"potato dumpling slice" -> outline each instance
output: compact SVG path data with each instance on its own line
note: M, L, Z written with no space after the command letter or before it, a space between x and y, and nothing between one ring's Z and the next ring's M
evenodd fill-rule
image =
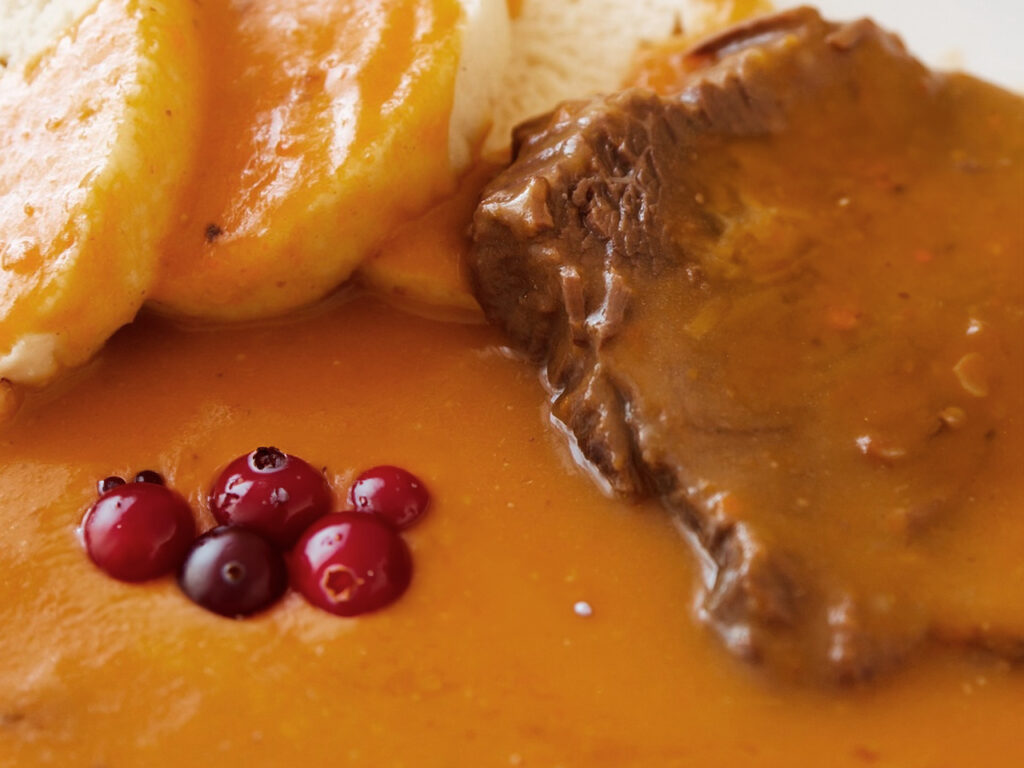
M188 32L191 24L189 0L102 0L77 18L40 52L7 61L0 75L0 378L31 384L43 383L64 368L84 362L120 326L134 318L152 281L156 250L194 142L198 54Z
M486 10L500 32L508 19L503 0L262 0L251 4L212 0L200 6L200 37L206 47L213 80L198 166L191 193L163 247L161 273L153 300L163 309L193 317L235 320L280 314L320 298L346 279L373 246L398 224L454 188L458 163L466 163L469 141L482 139L481 107L487 106L487 87L481 87L482 101L457 105L455 90L464 30ZM503 52L485 63L498 73L505 62ZM457 117L459 136L448 134ZM491 42L502 52L501 34Z

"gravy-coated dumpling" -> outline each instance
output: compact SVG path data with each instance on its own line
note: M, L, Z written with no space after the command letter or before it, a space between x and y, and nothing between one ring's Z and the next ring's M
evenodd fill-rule
M86 361L120 325L133 319L151 283L156 251L194 143L198 54L189 31L192 3L187 0L155 0L145 3L102 0L46 46L49 31L26 29L24 37L40 44L33 50L10 48L10 28L31 12L30 3L2 10L0 21L5 27L0 43L7 67L0 70L0 379L41 384L64 368Z
M280 314L320 298L346 279L371 248L398 224L453 188L456 176L467 164L470 144L480 139L489 122L491 83L504 66L508 13L502 0L273 0L241 4L219 0L199 6L199 35L209 60L209 95L201 148L190 192L162 249L162 269L154 300L172 312L196 317L238 319ZM481 40L490 45L485 60L465 61L464 51L480 55Z

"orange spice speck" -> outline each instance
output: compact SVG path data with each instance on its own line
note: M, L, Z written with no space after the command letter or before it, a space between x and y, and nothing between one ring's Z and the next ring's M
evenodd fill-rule
M829 327L838 330L851 330L859 325L861 313L847 307L837 306L832 306L827 310L826 317L826 321Z

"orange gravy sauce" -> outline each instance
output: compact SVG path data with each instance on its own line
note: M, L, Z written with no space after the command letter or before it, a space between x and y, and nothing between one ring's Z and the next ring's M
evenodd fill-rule
M334 763L350 766L528 766L596 768L630 766L1017 766L1022 760L1019 729L1024 673L984 655L928 653L894 676L864 688L814 690L775 683L729 656L692 615L691 603L699 573L686 543L659 507L629 505L603 497L572 461L541 405L547 400L531 367L500 353L501 337L483 326L445 324L406 315L364 297L337 301L285 323L205 331L184 330L150 316L120 332L91 366L44 393L31 394L0 433L0 766L203 765L225 760L250 767ZM100 477L154 468L190 499L203 529L213 524L203 498L222 464L258 445L271 443L326 468L340 504L356 472L382 462L399 464L425 478L435 499L426 519L407 534L416 567L410 591L388 609L357 619L339 619L311 607L294 593L258 618L231 622L190 604L169 577L139 586L115 582L89 563L75 532ZM414 247L417 235L402 230L393 247ZM577 600L593 607L589 618L574 613Z
M917 659L904 671L871 687L824 690L783 687L732 658L692 618L690 601L697 575L687 545L659 509L610 501L574 465L541 409L545 398L531 368L498 352L501 339L486 327L427 322L358 297L280 325L196 332L146 318L118 334L92 366L54 391L30 397L0 437L0 765L200 765L226 758L240 766L337 763L354 766L706 766L1019 765L1024 674L988 657L954 654ZM192 605L168 578L141 585L117 583L90 564L74 532L101 476L154 467L191 500L204 528L212 523L202 498L220 466L238 454L269 442L325 467L339 500L355 472L379 462L394 462L422 475L433 493L433 508L408 535L416 566L411 590L390 608L355 620L340 619L314 609L294 593L258 618L226 620ZM577 600L593 606L590 618L573 613Z
M672 188L682 210L719 215L723 230L693 250L713 298L706 301L655 277L643 290L648 318L673 317L659 340L642 321L643 342L622 345L621 371L685 369L684 383L661 402L689 397L729 430L687 429L688 413L679 419L674 457L703 497L694 502L743 524L747 534L792 568L801 606L778 624L805 622L799 645L774 653L789 668L805 668L818 647L860 669L865 657L899 659L923 637L988 646L1020 660L1024 613L1024 427L1024 99L963 74L935 75L911 60L892 56L886 45L864 42L859 49L819 58L812 75L836 86L800 96L810 86L799 65L776 69L775 80L795 95L784 126L758 136L698 144L686 181ZM847 620L851 644L822 638L805 618L816 613L836 627ZM687 66L703 67L700 54L670 62L685 86ZM672 93L662 68L648 68L646 81ZM693 339L691 346L671 345L681 337ZM863 79L848 80L853 66ZM781 42L773 54L785 61Z

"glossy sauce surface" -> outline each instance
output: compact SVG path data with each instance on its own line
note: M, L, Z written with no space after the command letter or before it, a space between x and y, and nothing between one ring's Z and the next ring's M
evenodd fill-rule
M499 336L484 327L437 324L359 299L283 325L190 333L147 319L120 333L92 366L57 390L29 400L0 437L0 625L0 765L144 764L155 767L230 761L253 766L281 765L302 755L307 764L451 766L898 765L1019 765L1021 754L1018 729L1024 682L1021 672L981 656L924 656L896 677L863 689L813 691L776 685L729 656L692 620L690 602L695 579L688 548L661 510L608 501L574 466L540 406L545 397L529 367L498 352ZM223 463L268 440L327 469L339 499L358 470L389 462L414 470L433 492L432 512L406 534L417 566L409 593L384 611L354 621L328 616L291 595L265 615L237 623L192 606L170 579L139 586L114 582L89 563L74 533L99 477L154 467L198 507ZM593 607L589 618L573 612L578 600Z
M0 765L238 765L535 766L598 768L628 766L1019 766L1023 757L1018 728L1024 687L1022 672L984 655L926 653L893 678L865 688L806 690L772 682L731 657L692 619L691 602L698 576L689 548L660 508L610 501L577 469L542 406L546 398L530 367L500 352L501 336L481 326L443 324L405 315L366 298L340 299L286 323L192 332L149 317L119 333L93 364L46 392L31 396L0 431ZM268 441L327 469L338 500L359 471L379 463L399 464L421 476L432 492L431 514L407 533L416 566L410 591L384 611L355 620L328 616L293 595L262 616L236 623L190 604L170 578L140 586L117 583L90 564L75 533L100 477L154 468L190 499L203 530L215 525L203 503L216 474L232 458ZM442 282L426 286L468 309L449 245L463 202L454 202L430 235L407 229L395 236L407 257L420 245L436 258ZM573 610L581 600L593 610L588 617Z
M844 28L817 51L784 24L802 19L794 13L763 33L744 66L752 91L774 81L787 108L783 127L742 139L709 140L697 146L671 204L690 215L671 220L690 244L704 283L695 291L664 278L638 289L637 316L674 319L643 339L622 345L621 372L648 399L688 404L666 417L681 439L668 450L687 475L693 505L744 524L749 536L786 563L804 604L793 623L805 622L817 600L831 627L829 657L899 658L922 637L995 648L1014 660L1024 655L1024 474L1024 227L1024 99L965 75L937 75L904 55L899 43L862 23ZM742 43L735 38L692 52L689 63L697 72ZM715 219L705 241L681 230L704 214ZM794 668L814 654L816 628L809 621ZM643 365L677 372L665 382L649 379ZM810 73L793 49L817 54Z

